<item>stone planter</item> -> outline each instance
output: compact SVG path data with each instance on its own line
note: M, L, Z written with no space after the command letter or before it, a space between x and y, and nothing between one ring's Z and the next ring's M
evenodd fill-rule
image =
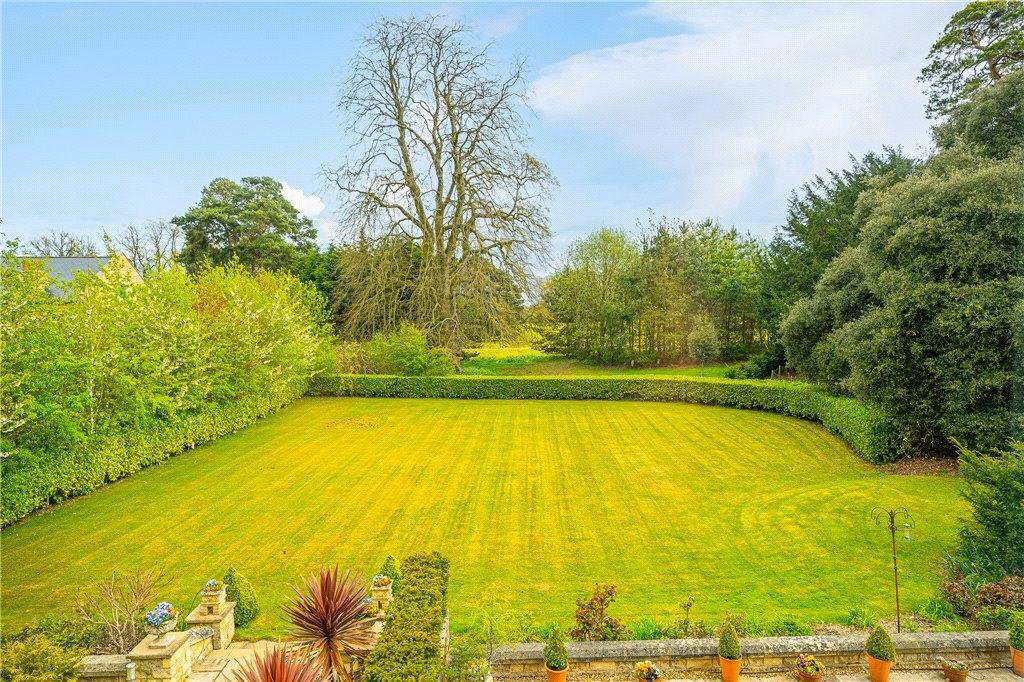
M149 644L153 648L165 648L169 642L168 634L176 629L178 621L178 617L176 615L173 619L168 620L157 626L145 625L145 631L156 638Z
M222 604L226 602L226 586L216 590L203 590L201 593L201 601L205 604Z

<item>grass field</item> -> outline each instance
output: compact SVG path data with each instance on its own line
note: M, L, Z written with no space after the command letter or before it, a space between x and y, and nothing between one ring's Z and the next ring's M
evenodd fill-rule
M934 594L936 564L953 538L959 512L958 479L951 477L896 477L868 467L842 444L814 424L766 413L681 404L607 402L469 401L334 398L304 399L253 426L6 529L2 532L3 628L11 628L68 608L76 593L115 570L162 569L174 579L164 596L184 607L202 583L233 565L253 581L264 612L244 636L267 636L280 630L280 605L299 575L335 561L371 575L386 556L437 548L452 558L451 612L455 624L468 622L481 595L490 588L508 596L512 605L534 614L537 621L571 623L575 600L599 581L617 583L620 596L612 612L628 620L641 616L671 617L688 594L696 596L695 618L718 619L724 611L796 616L806 622L839 619L857 604L881 616L890 612L892 578L887 530L873 526L868 514L874 505L907 506L917 519L914 539L901 545L904 608L912 609Z
M694 376L723 377L729 365L717 364L702 366L636 368L625 366L611 366L588 364L558 355L547 354L528 347L498 347L473 349L470 356L463 360L460 373L470 375L579 375L624 376L656 375L665 376Z

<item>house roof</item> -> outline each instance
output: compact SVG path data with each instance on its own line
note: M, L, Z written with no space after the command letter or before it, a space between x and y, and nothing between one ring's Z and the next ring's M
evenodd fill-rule
M54 281L46 290L52 296L64 298L67 294L61 286L72 281L76 273L83 272L99 273L109 263L112 258L121 258L135 272L129 261L120 255L114 256L103 256L67 257L48 257L20 256L20 261L32 261L42 263L44 267L48 269ZM139 277L136 272L135 277Z

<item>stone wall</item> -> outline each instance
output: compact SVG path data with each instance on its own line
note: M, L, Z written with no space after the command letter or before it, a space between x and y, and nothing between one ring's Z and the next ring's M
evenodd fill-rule
M703 673L713 676L718 674L717 639L692 639L685 640L622 641L618 642L572 642L567 644L572 678L594 680L628 679L636 662L652 659L666 678L693 676ZM938 658L943 657L964 661L976 669L1010 667L1008 636L1006 630L952 633L905 633L892 636L897 652L894 670L940 669ZM742 639L743 673L772 673L792 671L795 667L795 657L800 653L812 654L831 669L866 667L864 648L866 635L760 638ZM503 647L496 652L492 669L495 680L540 679L544 672L543 644L521 644L514 647Z

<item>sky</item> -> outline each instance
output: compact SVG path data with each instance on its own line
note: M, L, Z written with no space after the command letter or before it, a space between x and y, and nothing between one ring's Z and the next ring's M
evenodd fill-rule
M54 229L91 237L132 224L178 216L197 202L202 188L214 178L268 175L284 183L287 198L316 223L322 244L336 236L338 197L324 180L320 169L343 162L346 144L345 119L336 106L341 85L367 26L378 17L435 14L468 24L491 48L497 70L519 57L527 60L529 150L549 165L559 182L549 206L555 254L579 237L604 225L632 229L651 215L693 219L708 217L766 239L783 220L790 192L819 174L848 165L848 157L894 145L919 156L931 149L922 85L916 80L931 45L961 3L676 3L128 4L25 4L2 2L2 231L23 242Z

